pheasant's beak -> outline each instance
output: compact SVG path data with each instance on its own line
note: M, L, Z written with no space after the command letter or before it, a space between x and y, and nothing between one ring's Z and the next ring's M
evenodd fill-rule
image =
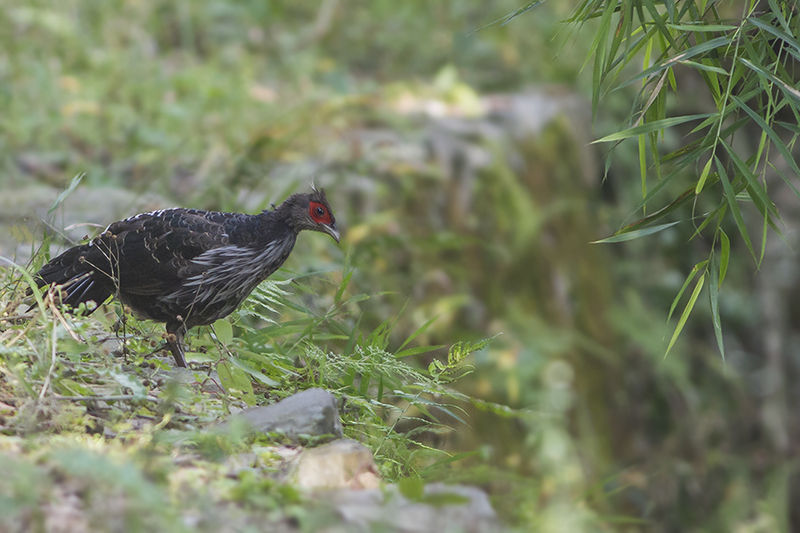
M323 224L322 227L324 231L328 234L338 243L340 242L340 234L335 225L335 222L330 224Z

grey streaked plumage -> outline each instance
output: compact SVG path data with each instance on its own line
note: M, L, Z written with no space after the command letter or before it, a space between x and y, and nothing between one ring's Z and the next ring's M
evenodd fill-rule
M179 366L186 366L181 340L188 329L195 326L209 324L235 310L257 285L280 267L292 250L299 232L306 229L329 233L338 243L339 237L332 212L323 191L314 190L311 194L294 194L278 207L258 214L228 213L179 208L167 209L141 214L113 223L88 243L69 249L42 267L35 277L39 286L60 285L61 302L74 308L83 302L94 301L99 305L113 294L140 316L166 323L168 344Z

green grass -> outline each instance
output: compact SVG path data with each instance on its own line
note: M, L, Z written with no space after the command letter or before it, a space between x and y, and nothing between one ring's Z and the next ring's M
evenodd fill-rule
M453 345L444 361L435 360L427 370L409 362L414 357L389 351L390 321L364 337L351 325L358 322L347 311L365 299L364 295L349 295L345 281L334 291L337 296L325 310L307 307L287 289L291 285L299 294L310 290L305 279L297 278L281 282L265 281L244 307L211 328L197 328L188 338L194 377L188 384L171 377L169 359L150 354L160 342L160 326L128 317L121 321L119 305L111 302L88 317L72 317L53 303L53 293L38 294L31 312L4 321L0 367L0 394L3 437L0 460L12 463L21 477L7 477L1 505L5 527L43 526L58 518L58 506L79 494L79 518L105 530L110 520L129 530L163 529L180 523L183 517L199 514L210 531L215 522L208 505L224 514L226 504L239 503L247 510L244 520L249 523L262 513L288 514L287 505L305 503L305 498L273 479L278 465L269 447L280 443L257 437L221 433L208 427L236 409L273 402L307 387L325 387L344 400L343 420L346 434L370 446L385 480L391 482L406 478L441 480L443 460L458 458L430 444L432 436L452 431L454 424L463 423L463 405L471 398L450 388L451 383L469 373L466 357L487 343ZM18 311L33 299L23 295L30 282L16 270L2 269L4 290L0 307ZM231 480L231 468L248 450L261 450L256 468ZM303 514L313 514L314 505L306 501ZM211 372L224 391L207 379Z

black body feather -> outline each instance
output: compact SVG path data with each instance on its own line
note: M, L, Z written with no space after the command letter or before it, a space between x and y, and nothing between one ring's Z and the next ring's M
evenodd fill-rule
M181 342L186 331L191 327L209 324L231 313L257 285L281 266L293 248L298 233L304 229L326 232L338 241L339 236L331 210L322 191L293 195L277 208L253 215L175 208L140 214L112 224L90 242L69 249L42 267L35 277L39 286L56 285L60 287L61 302L74 308L83 302L94 301L99 305L111 296L116 297L140 316L166 323L169 346L179 366L186 366Z

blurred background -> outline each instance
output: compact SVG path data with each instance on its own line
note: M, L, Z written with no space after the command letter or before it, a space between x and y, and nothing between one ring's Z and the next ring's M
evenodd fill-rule
M503 25L502 18L522 6L519 1L283 1L63 0L58 2L1 0L0 5L0 225L0 254L25 263L46 229L62 244L95 232L94 227L140 211L176 205L221 210L259 211L314 182L325 188L344 234L340 250L324 239L304 238L286 265L284 277L326 270L312 280L322 294L335 292L345 262L354 269L350 290L376 295L359 306L364 332L393 317L396 345L430 319L436 319L414 342L435 345L498 336L474 357L475 372L457 385L464 393L512 407L511 415L477 409L433 444L454 452L478 451L454 468L451 479L482 485L508 523L566 531L581 529L683 531L687 525L711 531L789 531L797 523L797 413L798 336L793 198L784 196L784 239L770 240L760 272L733 242L733 260L720 301L727 359L718 354L707 305L698 305L675 349L663 356L676 319L667 323L669 307L691 266L704 256L706 244L687 223L645 239L614 245L591 245L637 217L640 189L635 146L619 145L606 174L606 149L589 143L624 123L632 97L623 90L607 95L593 119L590 104L591 72L582 72L593 31L564 24L573 2L548 2ZM86 177L56 213L47 209L79 172ZM690 86L669 105L702 110ZM666 137L665 150L677 147L682 139Z

